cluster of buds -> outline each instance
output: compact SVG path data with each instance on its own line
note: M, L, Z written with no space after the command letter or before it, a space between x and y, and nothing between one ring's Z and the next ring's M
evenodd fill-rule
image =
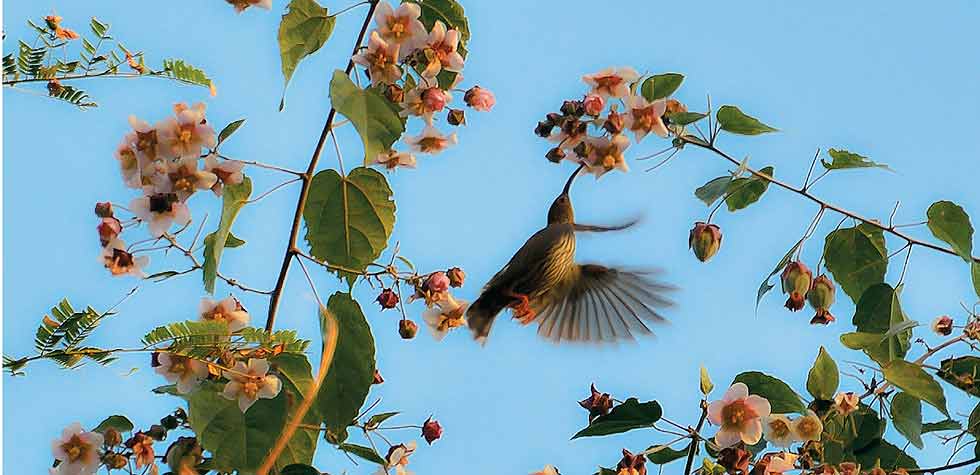
M451 108L452 93L463 78L464 59L459 50L461 34L458 30L449 28L441 21L436 21L428 32L420 20L421 8L417 3L405 2L396 9L383 0L378 4L374 17L375 28L370 32L368 46L353 56L353 61L364 68L373 85L383 89L385 98L400 109L400 117L420 117L425 124L419 136L406 136L404 141L412 152L387 150L375 157L374 164L390 170L398 167L415 168L417 161L413 153L438 154L458 141L455 133L445 135L434 126L435 115L445 113L447 122L453 126L465 125L465 111ZM488 90L475 85L465 92L463 98L466 105L478 111L488 111L495 105L495 96Z
M702 262L707 262L717 253L720 248L722 240L722 233L720 229L717 225L698 221L689 233L689 248L692 249L698 260Z
M148 123L133 116L128 119L133 130L124 136L115 153L124 182L128 187L140 190L142 195L131 202L127 209L135 216L129 224L147 223L151 238L160 238L170 230L173 225L186 226L191 222L191 214L187 204L188 199L198 191L209 190L221 197L224 186L243 182L243 162L221 159L212 153L202 154L202 148L213 149L216 144L215 132L206 119L204 104L198 103L192 107L182 103L174 105L174 115L152 126ZM113 275L141 275L146 262L132 257L133 251L118 237L125 226L113 214L112 205L100 202L95 209L100 219L99 234L102 245L102 261Z
M588 418L590 423L598 417L608 414L613 405L613 400L609 393L603 393L597 390L593 383L590 387L590 397L579 401L579 405L589 412Z
M811 320L810 324L827 324L834 321L835 317L830 313L829 309L835 301L835 285L825 273L814 279L812 273L806 265L798 261L793 261L786 265L780 277L783 294L788 294L788 299L785 304L786 308L792 311L797 311L803 309L805 299L815 311L815 315Z
M450 330L465 325L464 316L468 302L455 299L450 292L450 288L458 288L464 285L466 276L464 271L457 266L446 270L419 276L417 275L406 278L398 276L396 271L392 271L396 279L403 279L413 287L413 293L409 299L409 303L422 299L428 308L422 317L438 341ZM383 310L396 308L401 302L398 292L390 287L384 287L375 299ZM418 325L404 316L399 321L399 334L404 339L412 339L417 335Z
M583 81L592 88L581 99L564 101L559 111L550 113L534 129L535 134L557 144L544 155L550 162L559 163L566 160L585 165L587 170L598 177L614 169L629 171L623 154L631 142L625 134L632 133L634 143L640 143L650 132L662 138L682 133L680 128L669 126L668 114L687 111L686 107L675 99L659 99L651 102L636 93L641 77L632 67L610 68L582 77ZM621 113L617 108L620 104L624 107Z

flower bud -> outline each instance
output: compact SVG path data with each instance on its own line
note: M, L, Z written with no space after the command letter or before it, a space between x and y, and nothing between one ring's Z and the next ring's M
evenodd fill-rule
M593 145L588 142L583 140L573 148L573 152L580 158L584 160L588 158L591 154L593 149Z
M377 301L383 309L391 309L396 307L399 302L398 294L390 288L385 288L387 289L383 289L376 299L376 303Z
M404 102L405 93L403 88L395 84L389 84L386 88L384 94L387 99L393 103L397 104Z
M176 416L172 415L168 415L160 420L160 424L167 430L173 430L179 427L180 422Z
M835 302L835 287L833 282L823 273L812 282L811 287L807 293L807 299L810 304L816 311L815 317L811 320L811 324L827 324L836 320L829 311L830 306Z
M583 100L584 113L594 117L600 115L605 105L603 97L597 94L588 94Z
M127 457L121 454L117 453L110 452L103 455L102 461L108 469L121 469L127 466L128 462L129 462Z
M976 341L980 341L980 320L973 319L965 326L964 331L964 335L969 339Z
M62 86L60 82L56 79L50 79L47 84L47 88L50 96L56 96L60 94L64 90L64 86Z
M374 371L372 385L375 385L384 383L384 379L378 369L375 369Z
M789 263L784 269L781 275L782 292L790 296L786 302L785 307L792 311L798 311L802 309L804 305L807 293L811 286L812 280L812 273L803 262L794 261Z
M112 427L108 427L103 433L104 443L108 446L112 447L118 445L122 443L121 433L116 429Z
M641 453L635 455L626 449L622 450L623 455L622 459L619 461L616 467L617 474L624 475L646 475L647 472L645 466L646 457Z
M111 202L98 202L95 207L95 213L97 217L104 218L108 218L113 217L113 208Z
M399 323L399 335L404 339L413 339L416 335L418 331L418 326L414 321L406 319L402 319Z
M469 106L479 111L484 112L490 111L495 104L495 98L492 92L479 86L475 86L464 93L464 102Z
M429 445L436 440L438 440L442 435L443 430L439 422L430 417L422 424L422 435Z
M946 315L944 315L936 318L932 323L931 328L933 332L941 336L947 336L951 334L953 329L953 322L952 318Z
M670 125L669 115L675 114L683 112L687 112L687 107L676 99L667 99L665 105L665 111L662 117L663 120L666 125Z
M581 117L585 113L585 109L584 105L582 101L564 101L560 109L560 113L570 116Z
M619 134L623 131L625 124L625 115L612 110L609 113L603 125L603 129L613 135Z
M566 156L566 152L559 147L555 147L546 152L545 156L550 162L555 163L560 163Z
M431 87L422 91L421 98L426 110L436 112L441 111L446 105L448 99L446 93L441 89L437 87Z
M726 469L728 473L749 473L749 465L752 460L751 454L742 447L736 446L726 448L721 450L717 459L717 463Z
M60 22L62 19L62 17L55 15L49 15L44 18L47 26L52 31L60 29Z
M458 288L464 285L466 274L460 267L454 267L447 270L446 274L450 281L450 286L454 288Z
M696 257L702 262L706 262L717 253L721 245L722 235L720 229L717 225L700 222L696 222L694 228L690 231L689 240L689 247L693 250Z
M149 430L145 432L148 436L157 441L161 441L165 439L167 435L167 430L161 425L155 424L150 426Z
M538 137L546 138L550 136L554 128L555 124L548 121L542 121L537 124L534 130L535 135L540 136Z
M608 414L612 407L613 403L610 394L606 393L602 393L597 390L593 383L590 388L590 396L587 398L579 402L580 406L589 411L589 420L590 424L597 417Z
M122 232L122 226L118 219L114 217L108 217L106 218L101 218L101 222L97 227L98 232L102 246L106 246L109 242L117 237Z
M434 292L443 292L449 289L450 284L450 280L445 272L433 272L426 280L425 285L426 290Z
M460 109L449 109L447 116L447 121L450 125L455 126L465 125L466 121L464 111Z

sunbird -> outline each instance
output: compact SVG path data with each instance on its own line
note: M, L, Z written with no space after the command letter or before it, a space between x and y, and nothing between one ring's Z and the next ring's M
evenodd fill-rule
M634 339L634 334L653 334L646 322L665 322L658 310L673 305L665 296L674 287L651 279L653 271L617 269L597 264L579 264L575 262L576 232L602 232L624 230L636 224L635 220L616 226L576 224L569 192L573 181L585 165L581 165L568 179L561 193L553 202L547 215L547 225L529 238L504 267L491 278L466 313L468 325L477 341L485 342L495 318L504 308L510 308L515 318L523 324L538 323L538 335L555 342L608 342Z

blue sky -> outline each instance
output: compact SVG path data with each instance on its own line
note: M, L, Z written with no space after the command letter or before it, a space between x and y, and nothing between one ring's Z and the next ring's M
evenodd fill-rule
M827 1L810 7L794 2L464 2L473 31L465 85L478 84L495 92L498 105L491 114L470 113L458 146L436 157L421 157L419 169L390 175L399 210L393 241L425 271L460 265L470 276L460 297L474 299L480 286L544 220L546 210L571 168L554 166L542 157L548 146L531 133L537 119L586 89L579 76L608 66L631 65L643 73L680 72L688 77L676 97L702 111L706 92L716 104L736 104L782 132L754 138L722 137L720 147L756 166L774 165L776 176L799 184L816 148L846 148L892 166L897 172L851 171L825 178L813 192L864 214L886 219L896 200L902 200L897 222L920 222L931 202L948 198L980 217L977 191L980 66L969 53L980 37L975 27L979 6L962 0L933 9L904 3ZM687 232L708 214L692 190L728 169L718 158L689 149L653 174L634 162L634 172L578 182L572 195L581 222L609 223L644 211L647 220L628 232L580 238L579 259L661 268L678 288L675 307L656 338L611 348L557 347L537 339L533 330L503 320L484 349L460 332L437 344L424 334L410 342L398 338L396 315L378 312L370 291L357 291L377 337L379 367L388 382L371 390L383 409L405 411L396 421L418 424L432 413L445 427L444 439L414 455L411 468L419 473L525 473L551 462L567 473L591 473L595 466L615 464L620 448L640 449L665 440L652 431L574 442L568 438L586 422L578 404L592 382L619 398L658 399L671 419L693 423L697 415L698 367L705 364L720 387L743 370L760 370L781 377L802 391L807 371L821 344L845 367L866 359L838 344L838 334L849 330L853 308L842 294L833 311L840 321L828 327L810 327L807 313L789 314L774 293L754 312L755 293L760 281L803 230L817 209L792 194L773 189L756 206L715 216L725 235L722 251L708 264L700 264L687 250ZM122 185L112 153L132 113L152 121L162 119L174 102L206 100L209 119L219 125L244 116L249 121L224 148L230 156L304 168L329 106L326 85L333 70L344 65L364 7L342 16L328 45L300 65L288 89L285 112L276 112L282 86L275 36L284 2L276 0L273 11L251 10L239 16L220 1L141 4L120 1L6 2L3 10L8 52L29 32L23 21L57 11L67 26L82 30L92 14L112 24L112 32L130 48L146 50L150 63L177 56L206 70L217 83L219 95L162 81L94 81L84 84L101 106L89 112L4 89L4 354L28 354L39 318L63 296L76 304L107 308L137 283L109 277L99 264L92 204L106 199L126 203L133 195ZM143 357L125 357L112 366L66 372L41 362L28 368L27 378L4 378L4 469L37 474L50 464L49 440L73 420L92 427L109 414L122 413L146 427L180 403L147 391L162 383ZM249 244L224 256L222 270L254 286L272 288L298 189L292 187L243 210L234 232ZM158 324L192 318L203 293L198 275L143 286L93 337L93 344L136 344L143 333ZM945 312L963 321L960 303L975 299L961 260L916 249L905 282L904 304L910 318L925 322ZM300 272L291 274L277 326L316 336L315 304ZM331 473L371 473L375 467L355 466L326 445L317 454L316 466ZM806 262L816 262L824 235L838 220L830 214L805 250ZM926 453L911 450L924 466L944 461L947 454L930 436ZM350 128L339 135L351 165L360 148ZM267 190L282 180L275 173L253 172L256 190ZM972 403L949 388L951 410L964 416ZM320 294L333 293L339 281L317 271ZM240 295L254 315L264 315L266 299ZM214 200L198 199L194 215L215 214ZM181 260L157 258L151 269L183 267ZM323 167L335 167L335 155L325 152ZM888 272L893 283L902 269L898 262ZM354 2L325 2L333 11ZM646 142L633 155L660 147ZM843 378L845 388L859 389L851 378ZM420 318L421 305L409 307Z

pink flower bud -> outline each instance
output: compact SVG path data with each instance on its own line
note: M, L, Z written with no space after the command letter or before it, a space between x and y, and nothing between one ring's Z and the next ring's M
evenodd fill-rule
M441 271L431 274L427 279L425 284L426 290L437 293L446 291L450 286L451 282L446 273Z
M479 86L475 86L464 93L464 100L467 105L481 112L487 112L491 110L495 104L495 98L492 92Z
M463 286L465 281L466 274L461 268L457 267L453 267L446 271L447 276L450 281L450 286L456 288Z
M95 207L95 213L98 217L102 218L106 218L113 217L113 208L111 202L98 202Z
M111 241L117 237L122 232L122 226L118 219L113 217L103 217L100 223L97 227L98 232L102 246L106 246Z
M944 315L936 318L932 323L931 328L933 332L941 336L947 336L951 334L953 329L953 322L952 318L946 315Z
M605 105L604 99L599 94L588 94L583 100L585 113L592 116L596 116L600 115Z
M426 110L434 112L439 112L446 106L447 98L445 92L437 87L432 87L424 90L421 97Z
M806 294L811 286L812 280L812 273L803 263L795 261L788 264L784 269L781 275L782 292L790 296L784 306L792 311L798 311L803 308Z
M418 330L418 326L415 322L411 320L404 319L399 321L399 335L404 339L413 339L416 335Z
M706 262L716 254L720 247L722 239L722 233L717 225L701 222L697 222L691 231L689 237L689 246L694 252L696 257L702 262Z
M832 281L824 273L814 280L809 291L807 293L807 299L810 304L816 311L816 315L811 320L811 324L827 324L834 321L835 317L829 312L829 308L835 302L835 287Z
M622 132L625 126L625 115L612 110L608 114L607 118L603 124L603 129L613 135L616 135Z
M429 445L436 440L438 440L442 435L443 430L438 421L434 420L433 421L430 416L422 425L422 435Z
M595 385L593 383L590 388L590 396L583 400L579 401L580 406L589 411L589 420L590 424L597 417L608 414L612 407L613 403L611 396L607 393L602 393L596 389Z
M376 303L377 301L383 309L388 309L395 308L399 301L398 294L389 288L385 288L387 289L383 289L376 299Z

